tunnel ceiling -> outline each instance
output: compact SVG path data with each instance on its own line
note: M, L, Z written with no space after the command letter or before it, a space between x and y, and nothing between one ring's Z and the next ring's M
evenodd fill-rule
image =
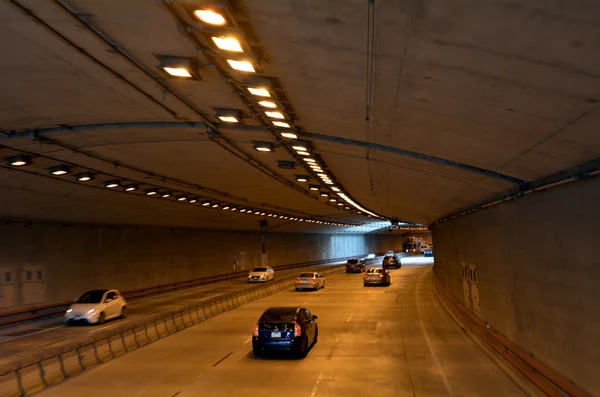
M595 161L599 157L600 43L600 7L593 1L438 1L298 0L258 1L56 0L1 0L0 5L0 91L1 219L9 221L37 221L256 230L260 219L267 218L269 230L303 232L347 232L355 225L395 219L426 225L549 176ZM194 15L195 10L212 10L224 16L224 26L205 24ZM211 38L237 38L243 52L224 51ZM170 77L162 67L186 67L192 77ZM236 71L227 60L249 61L256 72ZM249 88L265 88L270 97L253 96ZM50 172L65 164L69 173L58 177ZM15 156L25 155L25 166L13 166ZM92 180L81 182L75 176L91 172ZM259 152L255 147L272 144L273 152ZM270 100L276 109L262 107L260 100ZM264 111L279 111L284 119L276 119ZM219 116L234 117L238 123L224 122ZM107 180L119 184L114 188L105 187ZM322 172L307 167L320 164ZM297 140L281 134L296 134Z

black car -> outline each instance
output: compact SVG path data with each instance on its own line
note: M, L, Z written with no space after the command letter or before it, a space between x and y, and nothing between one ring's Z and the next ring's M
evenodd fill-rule
M318 327L316 323L317 316L309 312L309 310L303 307L271 307L264 312L254 327L253 340L252 338L253 351L255 356L261 356L271 352L290 353L303 357L307 355L311 346L317 343L318 335Z
M345 269L346 273L359 273L363 271L365 267L364 261L363 261L359 259L349 259L345 265Z
M382 267L385 269L393 267L396 268L400 268L401 266L401 262L397 255L392 255L394 256L388 256L384 257L382 264Z

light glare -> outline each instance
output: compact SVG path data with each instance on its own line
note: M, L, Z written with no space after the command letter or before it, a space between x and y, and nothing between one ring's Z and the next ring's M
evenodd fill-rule
M212 25L222 26L226 24L225 18L220 14L211 10L204 9L202 10L196 10L194 13L197 18L206 23Z
M213 41L217 47L223 50L235 52L244 52L238 40L234 38L228 37L212 37Z
M257 88L249 87L248 90L251 94L264 97L269 97L271 96L269 92L266 88Z
M181 67L177 68L168 67L164 67L164 70L169 74L176 77L184 77L189 78L193 76L187 71L189 70L186 69Z
M239 121L236 117L230 116L219 116L219 119L224 122L233 123L238 123Z
M282 113L281 112L267 111L264 113L269 117L279 119L284 119L284 117Z
M228 59L227 61L232 68L239 71L250 72L255 72L255 70L252 64L248 61L239 61Z

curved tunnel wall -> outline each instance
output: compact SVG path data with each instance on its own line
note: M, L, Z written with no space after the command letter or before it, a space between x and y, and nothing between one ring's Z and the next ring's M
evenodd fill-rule
M600 244L600 178L592 178L536 193L436 225L432 230L435 249L435 274L447 290L468 305L472 304L471 290L463 291L462 264L475 267L480 315L494 327L543 362L554 368L594 395L600 395Z
M126 290L248 269L262 264L261 232L246 232L153 228L71 226L13 225L0 225L0 313L73 299L86 290L96 288L115 288ZM265 240L269 266L275 266L344 257L401 248L404 236L396 235L306 234L286 233L265 233Z

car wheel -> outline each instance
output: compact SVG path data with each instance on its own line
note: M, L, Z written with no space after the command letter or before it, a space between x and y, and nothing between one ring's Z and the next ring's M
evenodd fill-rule
M120 316L118 316L122 319L126 318L128 314L128 310L126 306L123 306L121 312Z
M309 350L309 346L308 337L305 337L303 345L303 348L299 354L300 358L305 358L308 354Z
M105 321L105 316L104 312L101 312L99 315L98 320L96 324L98 325L102 325Z
M298 292L301 290L298 288L294 289Z
M69 320L66 322L66 326L72 326L74 322L72 321L74 320Z
M365 283L362 285L366 287L367 285L367 283Z
M314 291L318 291L319 289L318 283L314 288Z

